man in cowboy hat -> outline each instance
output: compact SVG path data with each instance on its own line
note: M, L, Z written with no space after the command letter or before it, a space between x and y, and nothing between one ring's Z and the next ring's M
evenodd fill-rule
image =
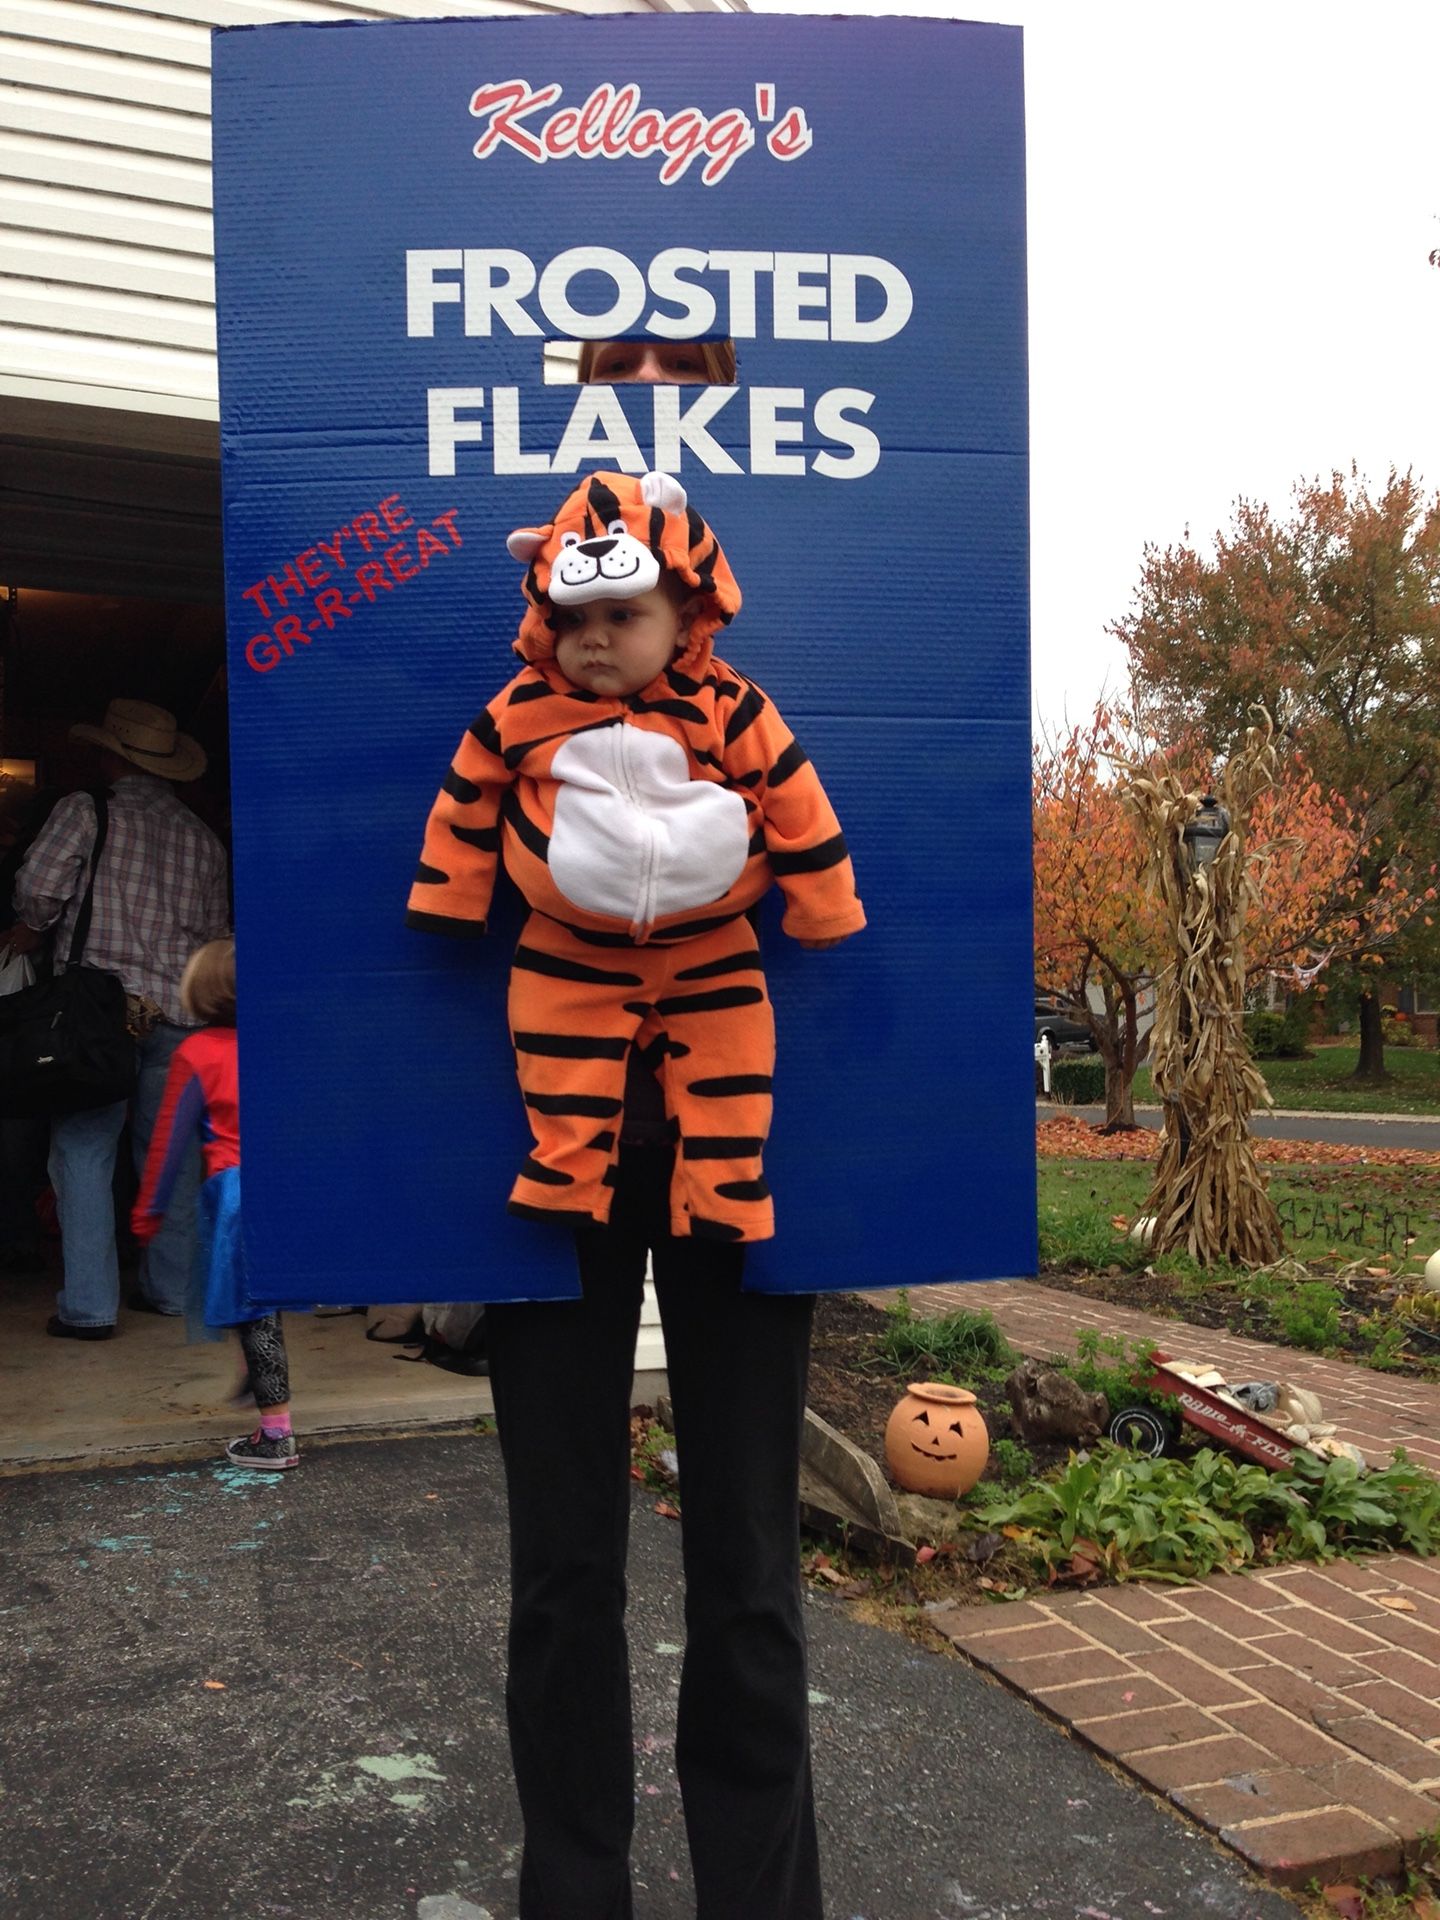
M178 730L173 714L148 702L112 700L101 725L76 724L70 736L99 748L99 776L109 786L108 831L96 876L91 925L83 956L85 964L120 975L127 992L140 1072L132 1102L59 1117L52 1124L49 1170L57 1197L63 1242L64 1287L46 1331L61 1337L97 1339L113 1335L120 1299L112 1188L118 1145L129 1110L137 1168L142 1164L156 1119L171 1054L188 1029L177 991L185 962L196 947L227 932L229 921L225 851L216 837L181 800L172 784L196 779L207 766L203 748ZM65 964L98 830L92 794L81 791L62 800L33 844L15 881L16 922L3 942L16 952L29 952L53 932L56 966ZM198 1147L193 1144L164 1225L140 1262L141 1304L161 1314L184 1311L194 1244L195 1201L200 1175Z

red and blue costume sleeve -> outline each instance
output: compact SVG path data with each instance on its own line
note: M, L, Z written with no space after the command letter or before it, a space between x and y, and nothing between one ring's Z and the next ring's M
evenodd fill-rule
M160 1228L186 1151L204 1118L207 1104L205 1088L193 1060L189 1056L184 1042L172 1057L156 1126L151 1137L140 1191L132 1210L131 1225L135 1238L147 1245Z

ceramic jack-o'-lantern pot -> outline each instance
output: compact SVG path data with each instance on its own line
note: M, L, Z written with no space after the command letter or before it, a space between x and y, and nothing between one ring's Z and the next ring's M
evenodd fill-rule
M885 1433L886 1460L893 1478L903 1489L938 1499L953 1499L970 1490L982 1475L989 1456L989 1435L974 1393L942 1383L913 1383L891 1413Z

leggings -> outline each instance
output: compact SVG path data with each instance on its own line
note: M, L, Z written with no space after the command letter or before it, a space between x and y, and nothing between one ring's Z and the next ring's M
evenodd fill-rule
M237 1329L257 1408L262 1410L287 1404L290 1397L288 1363L280 1315L272 1313L257 1320L241 1323Z

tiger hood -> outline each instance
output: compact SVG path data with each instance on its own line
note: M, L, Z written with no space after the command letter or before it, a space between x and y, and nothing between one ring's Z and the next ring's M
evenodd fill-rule
M674 477L654 471L639 477L604 471L591 474L567 497L548 526L520 528L510 534L506 545L513 558L528 563L523 588L528 606L513 647L530 664L553 658L555 646L554 608L606 597L625 598L654 589L667 569L703 598L700 610L691 622L689 643L674 664L689 675L707 667L714 633L733 618L741 604L741 593L716 536L688 502L684 488Z

